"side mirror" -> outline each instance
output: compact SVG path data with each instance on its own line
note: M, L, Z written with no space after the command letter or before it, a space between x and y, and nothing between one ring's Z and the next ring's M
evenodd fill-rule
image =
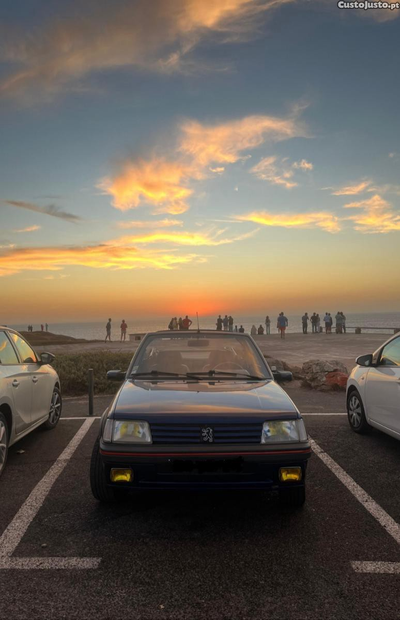
M51 353L47 352L44 352L40 354L40 360L41 364L46 365L48 365L52 363L56 356Z
M126 376L126 372L125 371L117 370L111 370L107 372L107 378L108 380L117 381L124 381Z
M293 380L293 376L292 372L288 371L280 371L275 369L275 370L272 369L273 376L275 381L279 383L282 382L288 381L292 381Z
M360 366L367 367L369 367L373 365L373 355L371 354L368 354L360 356L356 359L356 363Z

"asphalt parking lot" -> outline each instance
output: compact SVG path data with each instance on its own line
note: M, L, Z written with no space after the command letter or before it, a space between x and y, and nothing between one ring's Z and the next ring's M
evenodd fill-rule
M100 506L91 495L88 475L90 454L98 428L98 418L85 420L86 402L72 399L64 403L64 418L53 432L36 431L11 448L7 467L0 481L0 618L17 619L61 618L136 619L321 619L400 619L400 443L376 431L365 437L350 432L344 412L344 394L314 396L304 391L288 390L305 415L305 419L315 452L309 463L306 506L295 513L279 508L276 500L262 493L203 494L157 494L120 505ZM95 400L96 415L100 415L108 398Z

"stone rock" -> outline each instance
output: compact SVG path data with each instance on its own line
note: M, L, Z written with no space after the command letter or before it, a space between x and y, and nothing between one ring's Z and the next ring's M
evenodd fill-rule
M321 391L340 390L345 389L348 373L346 366L341 362L337 360L331 360L327 361L318 359L308 361L303 364L302 369L303 381L302 386Z

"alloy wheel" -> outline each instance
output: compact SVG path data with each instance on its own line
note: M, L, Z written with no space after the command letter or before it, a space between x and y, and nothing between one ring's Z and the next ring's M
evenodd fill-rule
M55 425L58 421L60 417L61 413L61 401L59 392L55 390L53 393L51 403L49 415L49 422L51 425Z
M0 475L4 467L7 456L8 441L7 430L6 426L0 418Z
M354 428L358 428L360 426L362 418L362 406L360 401L357 395L353 394L349 399L348 404L348 409L349 419L351 424Z

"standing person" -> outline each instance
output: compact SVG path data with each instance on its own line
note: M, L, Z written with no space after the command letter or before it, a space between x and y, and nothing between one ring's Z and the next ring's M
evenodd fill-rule
M317 313L316 318L316 329L317 333L320 333L321 329L320 331L320 317L319 313Z
M268 315L267 315L265 320L266 330L266 335L270 335L270 327L271 321Z
M328 334L330 330L330 316L328 312L326 312L324 318L325 328L326 334Z
M219 315L216 322L216 327L217 331L222 331L223 323L223 319L222 321L221 315Z
M185 330L188 330L192 324L192 322L188 317L188 315L186 315L182 322L184 331Z
M253 324L251 328L251 335L253 336L257 334L257 329L255 325Z
M341 312L342 318L342 325L343 333L346 333L346 317L343 312Z
M302 324L303 334L307 334L309 317L307 312L305 312L305 313L302 317Z
M178 330L178 324L177 317L173 317L172 320L172 330Z
M329 333L332 333L332 330L333 320L330 312L329 315Z
M227 331L229 326L229 319L227 315L226 314L223 320L223 323L224 331Z
M243 325L240 325L239 330L238 329L239 333L244 333L245 331Z
M238 330L238 327L239 326L235 325L235 330L234 330L237 334Z
M168 329L171 330L173 329L173 319L172 317L168 325Z
M45 325L41 324L41 329L42 333L44 330L44 326Z
M228 319L228 327L230 332L234 331L233 330L233 327L234 321L232 316L229 316Z
M312 333L316 333L317 317L315 311L311 317L312 331Z
M124 340L125 342L126 338L127 324L123 318L121 325L120 324L121 334L121 341Z
M49 324L45 323L45 331L48 332L48 325Z
M181 316L178 321L178 324L179 330L183 330L184 329L183 324L183 320Z
M261 323L258 328L258 335L264 335L264 329Z
M107 323L106 326L106 334L105 341L106 343L107 339L111 342L111 318L109 318Z
M285 335L286 329L288 325L288 320L286 316L285 316L283 312L281 312L278 317L277 323L278 329L279 330L281 334L281 338L285 338Z
M342 333L342 324L343 326L342 319L342 314L338 311L336 315L335 314L336 326L336 332L337 334Z

